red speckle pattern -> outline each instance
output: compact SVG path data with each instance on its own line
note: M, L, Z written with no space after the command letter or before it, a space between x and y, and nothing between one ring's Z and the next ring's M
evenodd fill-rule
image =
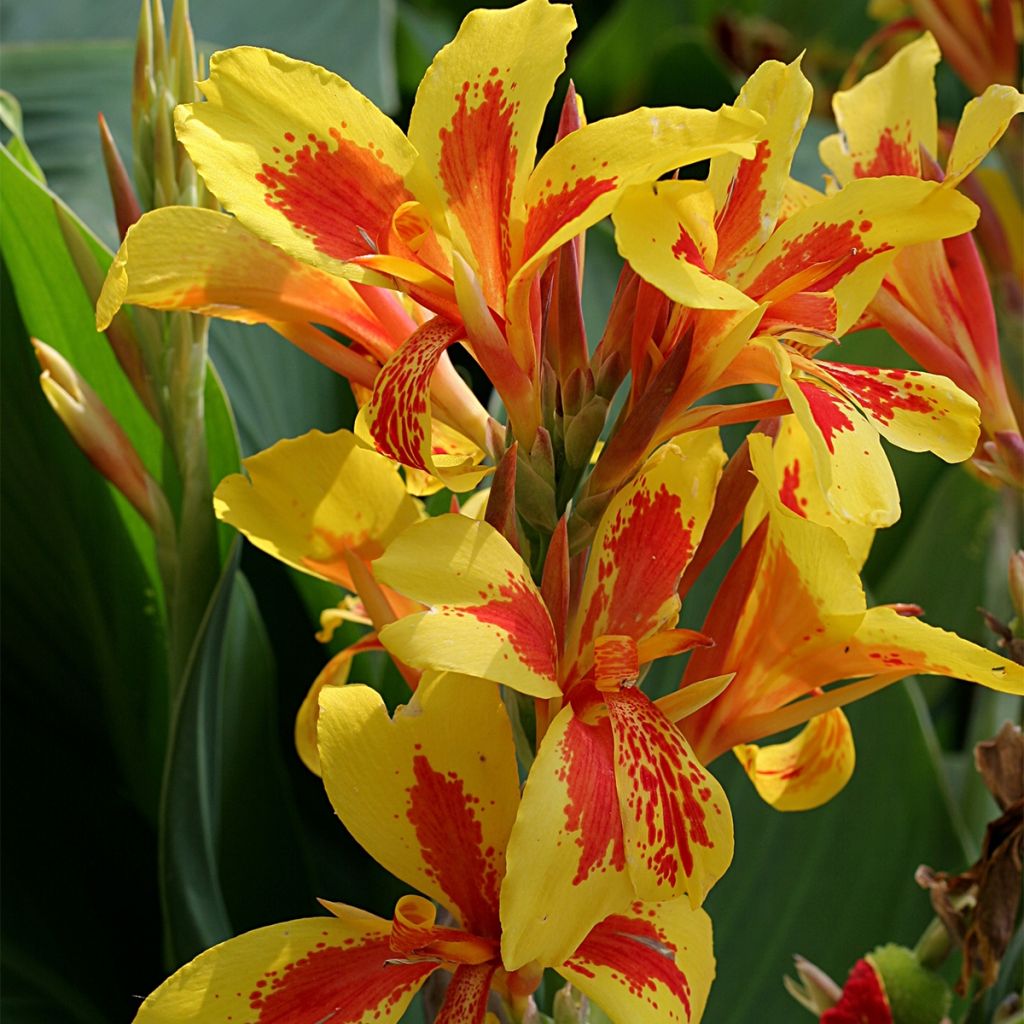
M485 846L482 826L476 810L482 800L466 790L463 779L453 772L443 773L434 770L423 754L413 756L412 769L416 782L408 791L409 805L406 813L419 842L427 876L435 882L457 908L467 931L490 939L501 934L498 913L498 894L504 871L504 851Z
M566 786L568 801L565 807L565 831L579 849L579 861L572 884L579 885L593 875L607 871L620 872L625 869L625 853L620 812L614 772L614 756L610 720L603 715L592 726L573 715L557 748L562 764L557 778Z
M283 214L294 226L309 236L318 250L328 256L344 261L373 251L363 232L380 251L385 250L392 213L403 203L413 198L398 174L382 160L383 151L370 144L365 148L344 137L337 127L328 130L334 145L311 134L301 147L282 156L279 164L264 163L255 179L266 188L265 198L267 205ZM295 143L294 134L285 133L284 142Z
M496 970L496 964L484 964L472 966L461 965L456 969L447 989L444 1002L435 1019L434 1024L482 1024L485 1018L491 980Z
M462 608L451 614L467 615L497 627L507 637L520 661L534 673L552 681L557 678L557 641L548 611L538 594L525 580L508 571L505 584L488 584L487 594L495 594L493 598L479 605Z
M679 236L670 251L675 259L691 264L707 274L707 268L703 256L692 237L683 225L679 224Z
M691 535L694 519L685 513L680 496L671 492L664 483L655 491L650 488L646 479L641 475L631 495L604 530L592 554L588 574L597 583L584 616L579 647L585 651L596 635L609 634L641 638L662 625L658 614L675 593L680 576L693 554Z
M834 438L837 433L853 430L854 425L847 412L852 412L843 399L809 381L799 380L796 384L808 402L812 416L831 454L835 453Z
M256 1014L251 1020L256 1024L295 1024L299 1021L329 1020L334 1024L347 1024L382 1017L407 994L415 990L436 967L435 963L385 964L391 956L387 934L370 937L352 945L329 946L322 943L282 970L265 973L249 996L250 1009Z
M618 180L615 176L602 178L592 175L569 183L565 182L559 192L545 195L543 191L536 202L528 208L524 239L523 263L536 253L560 229L582 215L599 197L615 189Z
M707 773L694 757L682 735L644 694L636 688L628 688L606 696L612 727L616 762L628 780L624 797L623 815L639 825L640 858L645 868L656 876L660 883L677 894L682 891L682 875L689 878L694 870L694 847L713 848L714 844L707 830L708 813L721 814L721 808L713 801Z
M378 451L407 466L430 472L424 457L424 449L430 450L426 438L429 427L428 398L431 379L441 355L460 335L462 327L437 316L415 331L398 349L377 375L368 407L368 425Z
M799 496L800 476L800 465L799 460L795 460L783 469L783 479L779 489L779 498L783 505L803 518L807 518L805 508L808 504L808 499Z
M766 193L762 182L771 154L770 144L766 139L758 143L753 159L740 161L732 181L726 204L717 216L715 225L718 238L718 251L717 264L720 272L730 267L737 253L749 242L756 238L761 228Z
M922 394L923 385L915 382L921 373L904 370L884 370L866 367L851 367L839 364L821 362L822 367L854 396L859 405L871 416L884 424L891 423L897 411L931 415L934 420L940 418L945 413L937 404Z
M854 176L858 178L875 177L890 175L899 175L920 176L920 169L916 156L908 144L896 140L891 127L887 127L879 138L876 150L869 162L854 162Z
M747 294L758 301L770 291L799 274L808 276L807 282L801 290L826 291L868 258L892 247L885 244L872 248L867 246L861 234L854 230L853 219L838 223L822 223L784 243L781 253L763 269L746 289ZM820 268L820 276L814 280L814 267Z
M516 134L513 121L520 104L505 96L505 84L501 78L490 76L483 82L464 82L459 92L453 97L456 107L448 126L440 129L439 174L448 199L449 209L465 231L479 267L485 295L492 304L499 299L503 302L510 261L509 219L518 151L513 142Z
M561 970L575 973L585 978L595 978L597 970L606 971L635 999L642 1000L661 1014L660 1019L670 1024L691 1020L691 986L677 959L679 950L652 919L655 912L636 902L631 909L632 915L611 915L594 928ZM664 988L672 1002L670 1006L659 988Z
M847 979L840 1001L821 1015L820 1024L893 1024L893 1018L887 997L876 972L866 960L862 959L856 962Z

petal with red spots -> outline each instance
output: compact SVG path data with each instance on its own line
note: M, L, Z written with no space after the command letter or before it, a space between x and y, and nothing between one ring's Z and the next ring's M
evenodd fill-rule
M472 456L435 453L431 425L431 383L443 353L465 332L462 326L437 316L418 329L402 344L377 375L371 397L364 409L367 428L379 452L406 466L426 472L442 480L454 491L471 490L489 470L480 467Z
M684 736L639 689L627 686L618 692L605 694L614 740L615 772L625 843L627 867L637 895L643 900L664 901L687 894L693 907L699 906L712 886L724 874L733 856L732 816L727 799L718 782L697 760Z
M406 616L381 630L381 642L400 660L415 667L453 671L501 683L526 694L541 697L559 697L557 643L550 615L525 563L502 535L486 523L451 514L428 519L401 535L373 565L377 579L429 607L427 612Z
M558 971L615 1021L628 1021L632 1024L688 1024L701 1019L715 971L710 920L702 910L693 910L683 901L664 903L634 903L627 912L610 916L598 924Z
M945 377L913 370L852 366L821 361L816 364L838 388L849 397L887 440L909 451L931 451L948 462L960 462L972 456L978 439L980 410L976 401Z
M337 271L339 263L386 247L393 213L413 198L403 181L416 159L415 151L395 124L347 82L322 68L255 47L241 47L215 54L210 61L210 78L199 85L207 101L177 108L177 133L207 185L228 211L236 215L245 227L305 262Z
M469 966L461 965L456 969L448 986L443 1004L435 1019L435 1024L482 1024L485 1018L491 981L497 968L495 963Z
M626 868L620 808L616 788L611 722L594 696L585 703L577 696L578 709L568 705L561 710L548 728L529 773L508 850L508 871L501 891L502 953L506 967L513 971L534 960L549 966L566 960L596 923L610 913L622 912L635 898Z
M468 931L485 939L498 939L498 893L505 866L505 849L518 805L519 785L510 723L495 685L448 675L425 675L409 705L390 716L379 694L364 686L327 687L320 696L319 745L324 784L338 817L359 843L386 869L453 911Z
M387 963L393 956L389 946L390 923L353 907L331 906L334 917L308 918L257 929L217 945L183 967L143 1002L134 1024L227 1024L244 1020L259 1024L328 1020L342 1024L380 1024L398 1021L423 981L438 967L437 963Z
M617 493L602 518L592 548L568 651L578 659L572 678L581 679L592 661L592 643L602 634L628 636L637 641L676 623L679 607L675 588L703 533L712 505L724 458L717 430L710 429L683 435L664 445L649 459L635 479Z

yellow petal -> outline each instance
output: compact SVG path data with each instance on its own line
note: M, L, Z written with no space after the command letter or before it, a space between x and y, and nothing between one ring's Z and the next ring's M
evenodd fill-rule
M983 95L973 99L965 106L947 162L945 184L952 186L957 184L977 167L998 142L1007 129L1012 118L1024 111L1024 96L1016 89L1009 85L993 84L988 87Z
M295 744L301 760L310 771L319 776L321 772L317 735L320 696L323 689L330 686L340 687L346 685L350 673L352 657L369 650L383 650L375 633L371 633L335 655L319 673L303 701L297 714L294 729Z
M257 1019L317 1021L335 1018L358 1024L384 1024L398 1021L421 984L438 965L432 962L386 963L394 957L388 943L391 923L357 909L332 905L333 916L296 920L251 931L213 947L179 970L142 1003L134 1024L226 1024Z
M818 361L815 366L820 367L873 423L878 431L891 442L909 451L930 451L950 463L965 461L972 455L978 440L980 411L977 402L945 377L913 370L883 369Z
M683 900L665 903L634 903L627 912L609 917L596 926L569 960L557 970L603 1010L615 1024L689 1024L701 1019L715 973L711 921L703 911L691 909Z
M572 676L579 679L589 666L593 642L603 634L629 636L638 641L677 622L679 606L676 591L680 577L692 557L706 525L725 458L716 428L680 435L656 451L633 480L616 494L600 521L594 540L568 649L578 660Z
M893 249L963 233L974 228L978 214L977 206L950 189L911 177L857 180L823 201L797 212L782 224L735 283L756 301L776 301L799 291L834 292L839 306L837 333L843 333L857 319L874 296L890 264Z
M663 901L687 894L693 907L699 906L714 883L724 874L733 857L732 817L727 798L716 779L698 762L685 738L648 698L635 687L624 687L621 691L605 695L612 725L616 783L621 810L628 872L640 900Z
M713 273L717 243L714 228L713 194L701 183L689 181L667 181L626 189L613 215L618 250L642 277L677 302L689 308L750 310L755 307L754 301Z
M491 680L536 697L560 696L557 680L558 651L551 618L523 560L491 525L459 515L444 515L423 521L401 535L373 565L377 579L430 607L427 612L405 616L381 631L381 641L398 659L415 667L454 671Z
M217 516L242 531L255 546L299 570L352 589L352 581L344 558L347 550L366 560L375 558L400 531L421 517L419 505L408 496L394 466L387 459L362 447L351 432L343 430L328 435L315 430L298 438L284 440L242 462L248 476L237 474L225 478L215 491L214 506Z
M564 67L566 47L576 21L569 6L540 0L530 0L505 10L476 10L466 17L455 39L438 53L418 88L408 135L423 159L416 176L430 178L444 206L439 218L446 221L455 248L471 263L482 283L487 302L500 314L504 311L505 292L510 272L510 220L520 221L527 178L535 160L537 135L555 82Z
M870 551L875 533L874 527L848 521L835 513L829 505L815 468L813 447L809 437L794 415L781 417L773 448L759 439L759 434L750 440L751 461L761 486L755 490L745 512L743 530L744 541L751 535L766 513L766 496L774 494L779 502L792 513L829 528L843 539L857 568L862 568Z
M478 466L479 457L475 454L451 454L443 450L436 450L432 436L431 385L447 348L465 334L462 325L450 322L442 317L435 317L412 333L394 353L376 377L371 398L361 412L366 421L366 427L378 451L406 466L423 471L442 480L451 489L457 491L472 490L489 470Z
M937 153L937 122L934 77L934 70L941 57L940 49L929 32L904 47L881 69L866 76L850 89L836 93L833 98L833 111L842 136L829 136L820 146L822 159L843 185L856 177L879 177L885 175L921 175L920 147L935 157Z
M178 309L249 323L281 321L323 323L360 342L383 361L396 345L348 281L301 262L249 232L236 219L225 214L201 208L169 207L148 212L130 229L109 270L97 306L97 329L105 329L123 303L159 309Z
M414 198L402 180L415 161L415 151L395 124L347 82L324 69L257 47L241 47L213 54L209 78L198 86L207 100L176 109L177 134L207 185L228 211L236 215L245 227L305 262L330 269L355 256L386 249L393 212Z
M775 354L780 363L780 383L798 421L806 433L811 446L816 474L833 512L841 518L870 527L888 527L900 517L899 494L893 473L874 427L845 396L821 383L816 379L798 372L792 376L783 368L788 359L779 347Z
M765 118L764 134L752 159L742 160L731 153L712 159L707 184L715 196L719 250L717 270L721 277L727 268L741 266L753 256L774 230L780 215L789 179L789 169L804 129L812 100L812 87L801 71L799 58L788 66L776 61L765 61L744 84L737 100L737 107L755 111Z
M616 788L611 724L606 714L588 722L576 715L571 705L561 709L547 730L529 774L508 849L506 878L501 891L502 959L510 971L536 959L543 965L557 965L569 958L592 928L609 914L624 911L636 897L626 870L621 815Z
M446 675L438 677L424 676L410 704L397 710L392 720L379 694L364 686L329 687L322 692L319 731L320 755L325 786L338 816L357 841L389 871L453 911L468 931L485 938L498 938L498 892L504 872L506 843L518 808L518 778L510 723L495 685Z
M753 744L737 746L734 752L762 798L777 810L784 811L808 810L826 803L844 787L852 775L855 761L855 752L851 729L844 713L837 708L811 719L794 738L786 742L762 747Z

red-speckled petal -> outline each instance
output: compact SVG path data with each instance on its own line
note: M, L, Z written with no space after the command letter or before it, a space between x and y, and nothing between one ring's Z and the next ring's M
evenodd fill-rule
M511 267L511 221L522 221L523 192L535 158L537 135L556 80L563 69L567 44L576 21L569 6L540 0L529 0L506 10L477 10L468 15L454 40L438 53L418 89L408 135L422 157L414 186L422 198L434 191L437 200L428 201L436 224L446 223L454 247L467 259L478 275L488 304L501 314ZM429 188L418 186L419 178L429 182Z
M592 548L580 600L580 609L566 650L576 652L577 664L572 678L581 679L591 662L593 641L603 634L629 636L637 641L676 623L679 607L675 589L704 531L725 457L715 428L682 435L662 447L650 458L637 476L616 495L600 522Z
M491 980L497 968L495 964L468 965L459 966L455 971L448 987L443 1004L435 1020L435 1024L481 1024L485 1019Z
M390 922L350 907L332 906L333 917L308 918L257 929L217 945L183 967L143 1002L134 1024L275 1024L287 1022L331 1020L332 1024L385 1024L398 1021L421 984L437 968L437 963L387 964L394 956L389 945Z
M415 198L403 182L417 155L398 127L347 82L324 69L259 48L242 47L214 54L210 62L210 78L199 85L207 101L177 108L177 133L211 191L247 228L305 262L336 271L344 260L386 249L394 212Z
M778 811L808 810L826 803L844 787L852 775L855 762L855 752L852 732L843 710L836 708L811 719L794 738L786 742L761 747L751 744L737 746L733 751L761 797Z
M478 458L447 454L443 451L435 451L431 427L431 382L442 356L450 345L464 335L464 327L437 316L410 335L378 373L370 400L364 408L367 429L378 451L403 465L426 472L442 480L450 489L458 491L471 490L489 470L478 466Z
M980 410L977 402L945 377L913 370L887 369L839 364L821 361L816 364L834 384L850 398L883 436L898 446L911 451L930 451L948 462L960 462L972 456L978 440Z
M614 741L616 783L621 811L628 870L638 898L658 902L688 895L692 906L699 906L712 886L726 872L733 855L732 818L728 801L718 782L697 760L684 736L641 691L633 687L605 695Z
M685 1024L700 1021L715 972L711 923L704 911L691 909L684 901L654 904L634 903L627 912L608 917L595 927L568 961L558 968L559 973L601 1007L615 1024Z
M326 791L341 821L361 845L390 872L452 910L469 932L484 938L498 938L498 894L505 867L505 849L518 805L519 784L510 724L496 687L483 681L448 676L425 676L408 706L399 709L392 720L379 694L364 686L329 687L322 692L319 731L320 757Z
M381 631L381 641L399 660L416 667L453 671L491 680L536 697L559 697L557 644L552 620L525 563L504 537L488 524L453 514L430 518L400 536L374 564L375 577L399 592L430 607L427 612L406 616Z
M508 871L501 891L502 953L505 966L512 971L534 960L546 965L557 965L568 958L595 924L609 914L623 911L636 898L627 873L620 810L616 787L611 722L595 702L581 715L571 705L561 709L546 733L528 777L508 850Z

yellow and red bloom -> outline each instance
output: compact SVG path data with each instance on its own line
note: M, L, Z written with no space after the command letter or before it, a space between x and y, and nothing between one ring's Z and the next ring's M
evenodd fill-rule
M752 160L725 155L712 160L708 183L663 182L626 191L613 216L619 249L639 273L677 304L661 341L660 360L678 343L691 346L684 375L663 414L653 441L709 421L709 411L692 404L714 389L747 382L776 384L813 443L819 474L833 510L848 520L876 526L892 524L899 515L898 493L877 433L911 450L932 450L948 461L961 461L970 456L977 438L977 411L972 400L943 378L813 361L812 352L851 328L871 300L895 254L922 241L961 233L974 225L978 210L949 189L909 176L854 182L828 198L804 188L795 191L788 172L810 107L811 89L798 66L767 62L744 85L738 104L764 115L767 128ZM611 462L615 446L610 444L597 468L594 489L613 484L622 468ZM742 407L717 407L717 422L742 419ZM770 414L758 402L745 418Z
M310 918L255 930L214 947L178 971L143 1003L135 1024L238 1021L329 1020L342 1024L397 1022L420 985L437 970L452 973L438 1018L444 1024L481 1024L492 989L522 1010L547 966L553 967L621 1024L683 1024L700 1019L714 971L709 918L686 901L632 904L599 922L562 961L531 963L511 971L502 958L499 902L509 838L519 805L519 783L511 727L496 685L447 676L426 678L410 704L391 718L377 693L361 685L331 688L322 694L319 739L326 789L337 814L355 838L389 870L427 896L410 895L399 900L391 922L355 908L323 901L332 917ZM437 903L454 919L450 925L437 924Z
M961 233L941 240L927 241L899 252L869 306L864 324L880 323L920 365L948 377L980 403L985 442L980 466L1001 479L1024 486L1024 445L1004 375L991 290L972 235ZM939 144L934 75L941 54L932 36L927 33L898 52L882 69L867 76L854 87L834 95L833 106L839 133L821 143L821 156L841 184L893 174L941 179L941 188L952 191L979 165L1006 130L1014 116L1024 111L1024 97L1012 85L994 84L965 108L943 172L938 167Z
M381 630L380 640L396 658L417 668L452 671L501 684L536 698L543 736L525 788L522 806L509 845L509 868L502 895L503 953L513 968L534 959L563 960L596 922L636 900L666 900L686 893L696 907L732 857L731 817L725 795L659 708L635 684L645 663L708 641L698 634L675 628L679 613L678 582L704 531L724 457L716 430L691 433L662 447L614 498L600 520L574 608L548 607L520 554L491 525L447 515L409 527L373 565L377 579L427 607Z
M733 748L761 796L781 810L809 809L828 800L846 784L854 767L853 739L841 706L912 674L939 674L965 679L1003 692L1024 694L1024 667L918 619L915 606L867 606L853 553L865 538L840 534L806 517L816 490L813 461L785 457L780 475L767 437L753 433L749 439L751 458L761 491L758 507L767 513L756 528L748 522L748 538L716 597L702 629L721 642L715 649L694 651L684 676L682 687L715 673L735 672L729 688L680 723L701 760L709 761ZM759 748L754 741L806 723L804 730L787 743ZM860 680L823 692L830 683L854 679Z

